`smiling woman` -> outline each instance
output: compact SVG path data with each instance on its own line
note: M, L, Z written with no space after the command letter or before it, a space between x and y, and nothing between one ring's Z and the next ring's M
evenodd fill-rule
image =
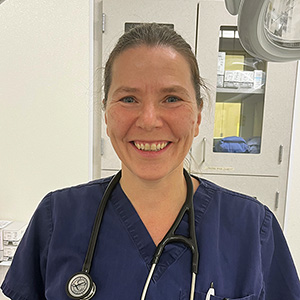
M122 169L115 177L102 179L78 186L53 192L44 198L34 215L2 287L5 294L15 300L24 299L89 299L95 295L95 299L116 300L149 299L162 300L219 300L224 299L247 300L300 300L300 284L295 268L279 224L269 209L253 198L224 189L208 181L189 174L183 167L183 161L199 131L201 119L202 100L200 90L202 83L195 57L189 45L174 30L155 24L144 24L124 34L109 57L105 71L105 96L104 103L107 132L114 148L122 163Z
M125 189L126 179L130 178L127 183L132 186L132 181L136 182L139 187L141 179L158 180L170 182L170 178L176 174L182 176L183 161L191 146L193 139L198 133L199 126L201 119L201 111L196 102L196 93L191 78L189 65L184 57L170 47L162 46L151 47L147 46L138 46L122 52L114 61L112 69L112 79L107 98L105 115L108 135L117 154L122 162L122 182ZM156 145L160 145L158 152Z

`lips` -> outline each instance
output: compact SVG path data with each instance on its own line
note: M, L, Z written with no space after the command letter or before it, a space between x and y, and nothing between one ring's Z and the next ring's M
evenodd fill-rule
M140 142L134 141L133 143L136 148L143 151L149 151L156 152L164 149L169 143L170 142Z

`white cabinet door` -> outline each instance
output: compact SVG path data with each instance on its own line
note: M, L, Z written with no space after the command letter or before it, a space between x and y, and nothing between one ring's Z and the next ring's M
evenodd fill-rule
M193 48L195 48L196 32L197 1L178 0L160 1L151 1L143 0L139 1L131 0L125 0L121 1L113 0L105 0L102 2L104 17L104 31L102 34L102 40L101 51L99 48L99 53L102 52L102 67L103 67L111 50L112 50L118 39L125 32L125 23L141 23L154 22L164 24L173 24L175 30L185 38ZM106 134L106 129L102 115L101 122L102 150L101 163L102 177L109 172L120 168L120 162L116 155ZM99 162L95 161L94 165L95 169L99 166ZM99 30L103 26L100 23L95 30Z
M261 139L260 152L256 154L248 153L232 153L214 152L214 133L216 106L217 97L221 94L216 88L217 78L219 43L220 27L235 26L238 20L227 12L223 1L199 1L199 20L197 50L197 57L202 75L210 87L210 94L211 98L205 106L203 110L200 132L193 145L192 154L193 158L191 168L193 173L215 174L273 176L278 176L286 171L289 153L292 118L296 72L296 62L284 63L266 63L266 82L261 96L256 94L259 90L253 94L249 93L243 102L244 108L248 106L253 108L251 113L254 119L256 107L261 106ZM235 93L234 89L226 95L222 91L223 103L236 101L241 94ZM241 114L240 131L245 118L251 124L251 114ZM263 97L262 104L254 106L253 104L259 97ZM243 93L248 93L244 88Z

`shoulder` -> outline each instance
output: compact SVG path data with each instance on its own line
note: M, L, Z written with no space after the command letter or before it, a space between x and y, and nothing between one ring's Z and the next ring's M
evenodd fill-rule
M245 206L244 205L250 206L257 209L264 209L264 205L259 201L255 198L245 194L225 188L210 181L206 179L200 178L199 177L200 185L198 191L199 189L200 194L202 193L206 194L212 198L211 200L220 202L224 202L224 204L229 205Z
M258 230L264 223L266 217L270 219L270 213L268 208L255 198L220 186L206 179L198 178L200 182L200 185L195 193L196 201L201 203L205 202L207 207L205 213L210 214L219 215L222 220L227 220L229 223L244 224L248 221L254 224L255 222Z
M50 192L49 194L58 195L70 192L79 192L84 191L95 188L103 187L107 186L110 181L112 177L108 177L104 178L98 179L72 186L59 189Z
M45 197L46 198L50 198L54 200L60 200L70 198L78 198L84 196L86 197L96 193L99 195L99 193L103 193L110 181L112 177L106 177L108 178L104 178L98 179L84 183L60 189L49 192Z
M80 213L81 210L85 210L96 209L100 202L103 194L111 179L111 177L104 178L95 180L85 183L64 188L49 192L42 200L39 205L36 211L43 210L48 210L51 215L60 215L68 212L73 213L75 212Z

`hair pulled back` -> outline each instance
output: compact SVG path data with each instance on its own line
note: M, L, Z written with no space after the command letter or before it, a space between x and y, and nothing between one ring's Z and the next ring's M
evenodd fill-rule
M112 67L115 60L122 52L128 49L143 45L151 47L162 46L172 48L182 55L187 61L190 67L191 73L191 79L193 83L195 91L197 104L200 109L203 101L200 92L201 87L205 87L202 79L200 76L198 64L190 45L177 33L173 30L166 26L155 23L145 23L137 26L122 35L119 39L116 45L112 51L106 63L104 74L104 109L106 106L108 95L112 80Z

